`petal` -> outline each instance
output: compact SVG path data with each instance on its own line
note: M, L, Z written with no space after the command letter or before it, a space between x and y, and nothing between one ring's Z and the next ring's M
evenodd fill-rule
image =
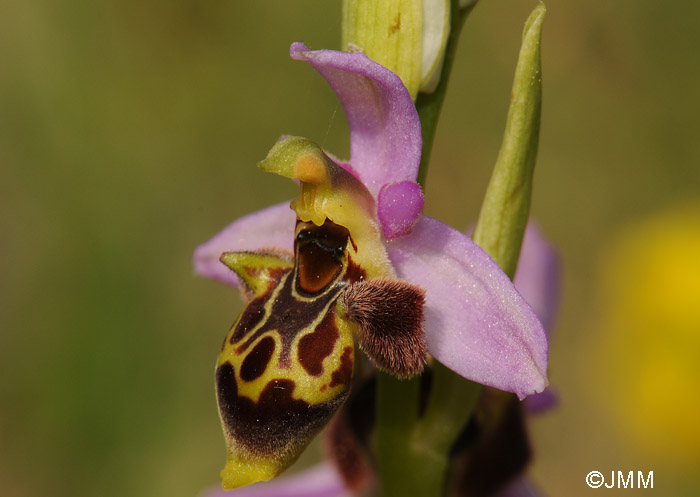
M530 222L527 227L524 238L518 265L514 280L514 284L518 290L533 308L550 336L554 318L557 308L560 285L560 267L558 254L543 236L541 231L535 223Z
M361 53L351 53L328 50L311 51L302 43L297 42L291 45L290 54L293 59L306 61L324 77L338 97L346 114L351 134L351 164L375 198L384 184L405 180L416 180L421 154L422 141L420 123L416 109L407 90L397 75Z
M384 185L380 190L377 203L378 215L385 237L389 240L408 234L416 223L424 206L423 194L419 185L413 181L402 181Z
M508 278L491 258L465 235L434 219L423 215L410 234L389 244L387 250L399 276L426 289L425 329L430 353L439 361L457 373L471 380L503 390L516 393L520 399L542 390L546 387L547 341L543 327L532 309L520 295Z
M293 251L294 232L296 215L289 207L289 201L269 207L238 219L229 225L208 241L198 247L193 254L193 262L196 273L225 283L235 287L241 287L241 281L236 274L218 260L224 252L258 251L263 250L269 252L288 252L290 256Z
M259 483L235 490L227 491L216 489L202 493L201 497L349 497L350 493L345 487L340 476L330 463L325 462L311 468L303 470L295 474L278 478L268 482Z

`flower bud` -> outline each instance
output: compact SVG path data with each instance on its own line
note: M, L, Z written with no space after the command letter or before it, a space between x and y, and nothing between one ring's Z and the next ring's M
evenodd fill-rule
M343 5L342 43L343 49L360 50L372 59L399 75L414 101L419 91L432 92L436 88L441 70L450 26L450 0L344 0Z

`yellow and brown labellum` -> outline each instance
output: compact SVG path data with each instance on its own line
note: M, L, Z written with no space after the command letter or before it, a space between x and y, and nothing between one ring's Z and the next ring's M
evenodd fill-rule
M246 260L243 271L238 263L233 266L255 295L232 328L219 355L216 373L217 394L220 413L228 447L228 460L222 474L224 488L234 488L274 477L295 460L314 435L326 424L346 398L351 381L354 359L353 337L349 324L336 313L337 300L346 283L349 232L344 228L329 221L320 227L310 223L298 222L296 233L294 267L285 267L283 262L257 259L262 265L272 262L268 267L253 268L251 257L228 255L228 260Z
M268 253L225 253L221 260L237 273L248 289L250 300L225 341L217 362L216 379L219 408L228 448L228 461L222 473L223 488L231 489L274 477L293 462L319 429L327 423L347 397L353 373L354 357L353 334L357 335L362 347L378 366L400 376L408 376L422 371L426 355L426 346L422 327L424 295L423 290L396 278L385 248L374 199L359 179L335 163L317 146L302 138L291 137L277 142L259 168L301 181L301 195L290 204L297 214L293 260Z

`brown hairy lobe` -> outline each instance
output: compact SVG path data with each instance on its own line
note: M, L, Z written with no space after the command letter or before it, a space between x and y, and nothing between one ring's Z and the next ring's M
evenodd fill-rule
M339 305L344 318L359 324L358 342L363 351L382 369L402 378L408 377L419 373L423 370L426 360L427 348L423 326L423 317L425 293L421 288L401 280L379 278L355 282L346 287L339 298Z

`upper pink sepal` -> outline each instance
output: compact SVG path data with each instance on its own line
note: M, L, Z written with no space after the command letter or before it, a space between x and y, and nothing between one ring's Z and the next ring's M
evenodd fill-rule
M297 42L290 46L290 55L293 59L306 61L323 76L336 94L346 114L350 131L351 165L375 198L383 185L399 181L416 179L420 162L422 143L421 127L417 111L408 91L398 75L362 54L327 50L310 51L303 43Z

